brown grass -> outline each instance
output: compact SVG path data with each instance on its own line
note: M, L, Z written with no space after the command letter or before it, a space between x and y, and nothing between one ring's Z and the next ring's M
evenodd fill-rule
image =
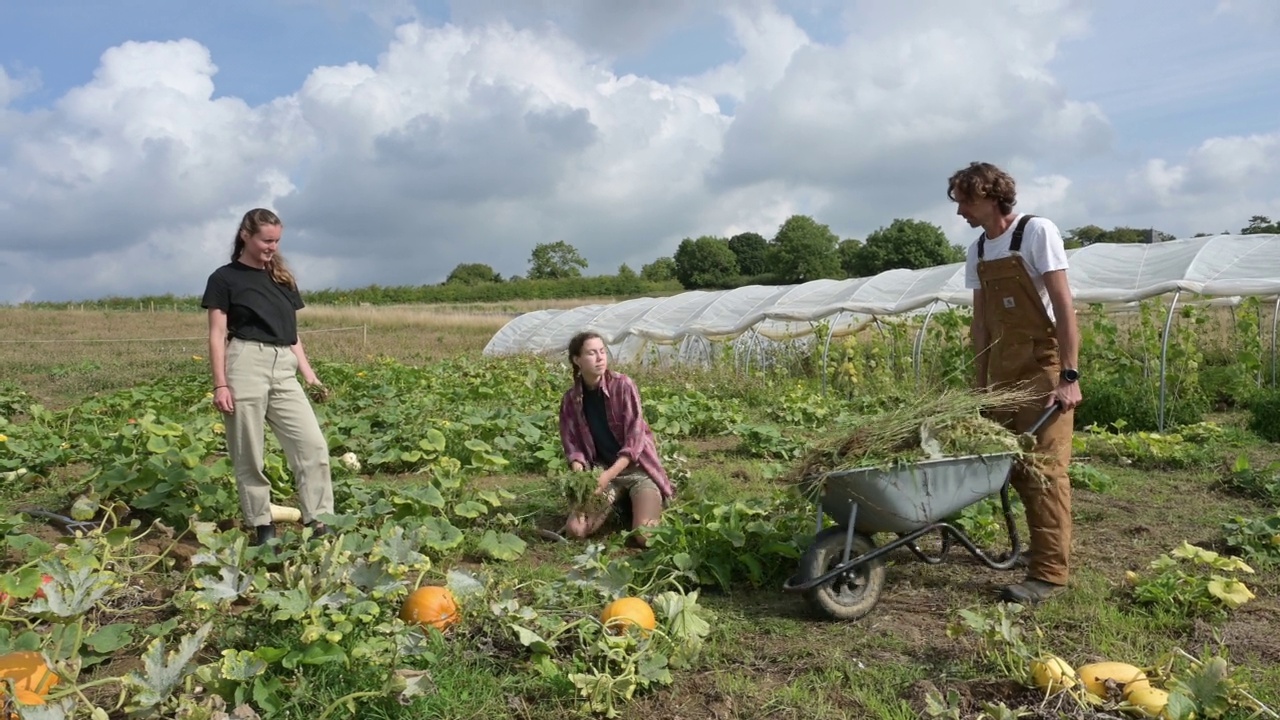
M193 362L207 364L207 321L203 313L163 310L141 312L0 308L0 325L7 330L0 342L0 379L15 383L50 407L62 407L95 392L110 391L154 380L169 373L189 370ZM492 335L515 315L488 307L424 306L387 307L308 307L299 314L299 328L310 358L353 363L381 356L415 364L464 353L479 353Z

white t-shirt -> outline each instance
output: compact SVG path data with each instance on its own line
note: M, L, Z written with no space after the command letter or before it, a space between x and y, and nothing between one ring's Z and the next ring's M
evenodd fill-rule
M1051 319L1055 319L1052 305L1042 278L1043 273L1068 269L1068 262L1061 233L1053 221L1040 217L1035 217L1028 221L1023 233L1021 247L1021 257ZM1013 233L1022 214L1018 214L1005 232L994 239L990 238L984 244L984 260L991 261L1009 256ZM968 247L966 265L966 288L971 290L982 289L977 269L978 255L978 241L976 240Z

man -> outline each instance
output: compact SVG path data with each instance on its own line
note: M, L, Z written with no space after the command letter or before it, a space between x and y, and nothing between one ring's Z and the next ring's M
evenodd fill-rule
M1037 474L1016 468L1010 480L1024 503L1030 532L1026 579L1001 590L1001 599L1031 606L1063 590L1068 582L1072 527L1069 473L1074 409L1081 401L1078 367L1079 334L1066 272L1068 265L1062 237L1054 222L1013 211L1017 189L1012 177L992 164L974 162L949 178L948 197L958 204L957 214L984 233L967 249L966 287L974 291L971 334L976 356L976 387L1029 387L1045 398L1000 418L1016 432L1025 432L1057 401L1059 408L1036 434Z

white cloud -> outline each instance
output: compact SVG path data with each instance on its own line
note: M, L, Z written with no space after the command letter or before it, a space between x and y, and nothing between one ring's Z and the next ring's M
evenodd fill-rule
M256 107L217 91L217 61L200 42L125 43L104 52L92 79L41 110L0 109L0 259L5 265L0 301L152 292L199 293L211 269L226 261L235 224L244 210L261 205L278 209L286 223L284 250L307 288L437 282L460 262L487 262L504 274L525 273L530 250L538 242L565 240L583 250L595 272L610 272L625 260L635 268L673 250L682 237L753 230L769 237L792 212L812 215L844 237L859 237L902 216L938 222L957 243L971 236L945 197L945 178L974 159L1001 163L1020 179L1020 208L1071 226L1151 223L1171 231L1218 230L1274 207L1278 129L1205 140L1181 158L1150 158L1117 146L1103 108L1071 97L1054 79L1064 41L1082 35L1088 19L1075 4L1054 0L993 3L856 4L839 18L845 33L836 40L816 41L790 16L765 0L740 0L723 10L741 56L683 80L664 82L615 70L611 56L635 50L683 21L677 5L484 1L457 7L458 24L399 24L376 63L317 67L295 91ZM399 1L362 0L369 9L392 17L408 12ZM11 101L21 82L0 70L0 101ZM720 110L716 97L733 99L733 113Z

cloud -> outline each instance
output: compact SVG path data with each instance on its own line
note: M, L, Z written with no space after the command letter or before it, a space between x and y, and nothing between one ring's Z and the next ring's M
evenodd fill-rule
M206 49L192 40L161 43L126 43L105 52L92 81L65 94L51 111L36 113L19 122L22 130L5 141L10 165L0 177L0 220L6 228L0 249L21 251L39 263L81 257L88 253L117 252L141 242L159 227L188 224L223 212L229 206L260 196L268 181L305 148L306 129L298 126L287 99L255 111L235 98L212 99L215 67Z
M957 243L972 239L945 197L945 178L973 159L1001 163L1019 178L1021 209L1051 217L1063 227L1150 223L1174 233L1222 229L1275 206L1278 128L1198 140L1185 153L1151 157L1120 146L1103 107L1072 97L1055 78L1066 42L1084 35L1088 16L1068 2L926 3L911 10L885 3L840 4L821 33L765 0L738 0L721 8L738 56L684 78L665 81L618 70L614 59L693 21L675 4L481 1L455 5L453 22L411 21L396 25L377 61L322 66L269 102L252 106L217 84L217 59L196 39L122 43L103 52L91 79L46 107L20 112L0 104L0 258L4 265L0 301L157 293L199 294L210 271L226 260L236 222L249 207L271 206L285 218L284 251L306 288L438 282L459 262L486 262L505 275L524 274L534 244L564 240L581 249L595 272L612 272L622 261L637 267L675 249L681 238L752 230L768 236L792 213L810 214L844 237L861 237L901 216L938 222ZM0 70L0 101L10 101L28 83ZM401 3L361 0L371 13L406 14Z
M13 101L25 94L39 87L39 76L33 73L25 76L11 76L4 66L0 66L0 112Z
M640 51L688 19L694 13L691 4L680 0L650 0L640 3L629 0L458 0L450 2L451 20L460 26L481 28L499 24L540 32L548 31L563 35L590 53L613 57Z

